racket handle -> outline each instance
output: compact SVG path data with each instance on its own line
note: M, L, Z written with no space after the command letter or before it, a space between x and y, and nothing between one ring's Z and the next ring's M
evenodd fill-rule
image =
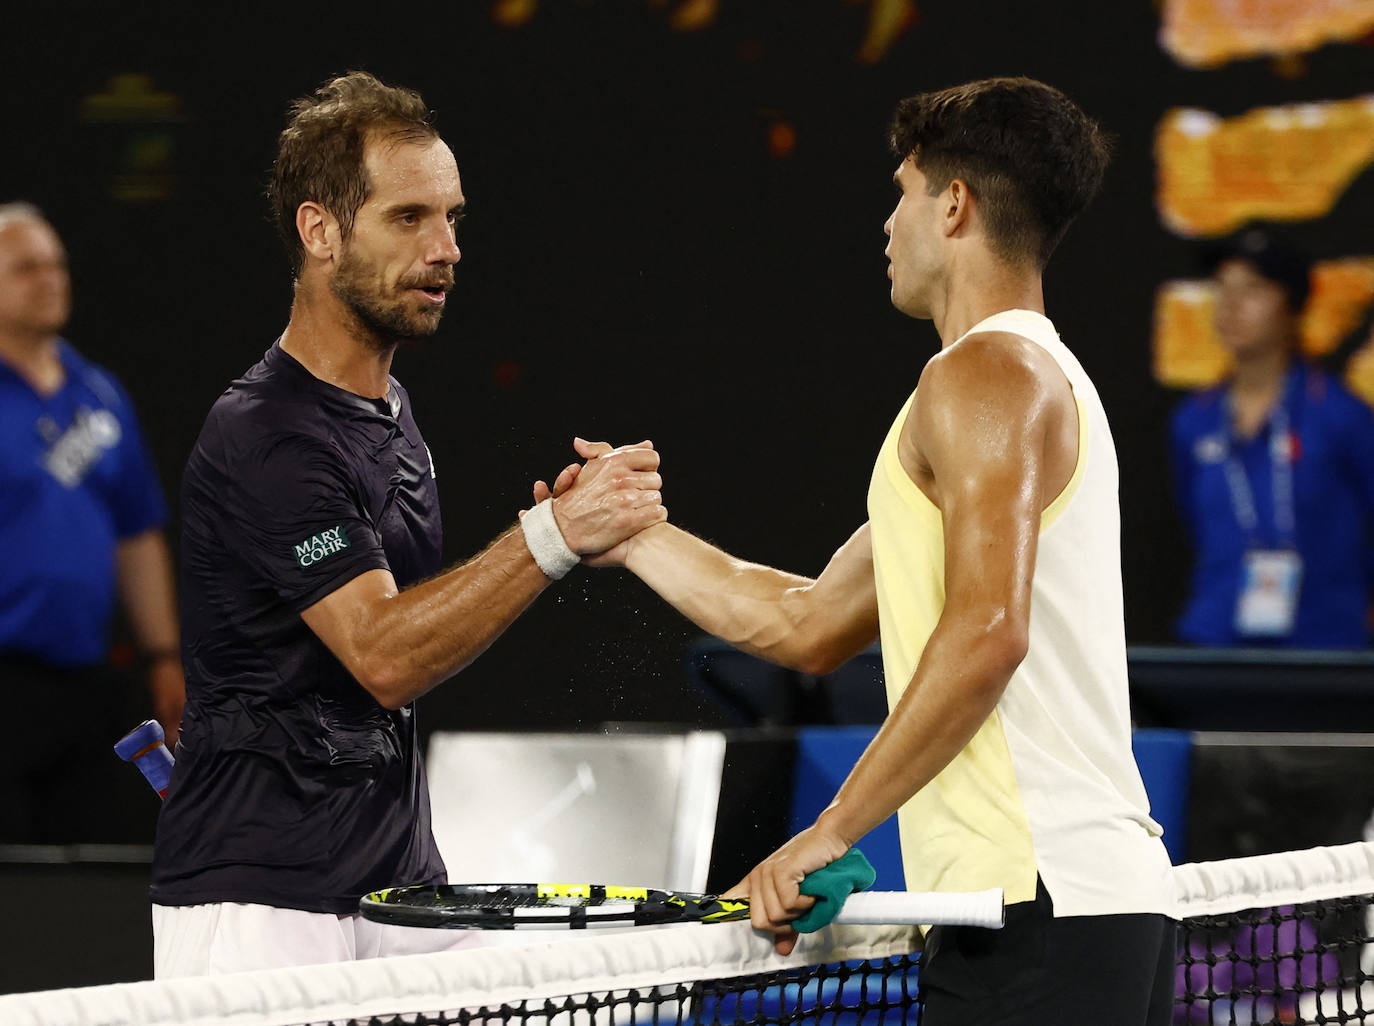
M114 750L124 761L132 761L141 771L160 798L165 798L174 761L173 756L164 744L165 736L162 726L155 720L146 720L114 745Z
M1004 896L1001 888L977 892L956 893L890 892L859 892L849 896L834 921L841 924L872 925L969 925L998 929L1004 925Z

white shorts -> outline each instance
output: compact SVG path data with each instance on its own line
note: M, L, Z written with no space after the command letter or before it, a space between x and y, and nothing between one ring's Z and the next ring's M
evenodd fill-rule
M186 906L152 905L154 944L154 978L162 979L433 952L481 946L489 942L481 931L403 927L374 923L357 914L315 913L264 905L225 902Z

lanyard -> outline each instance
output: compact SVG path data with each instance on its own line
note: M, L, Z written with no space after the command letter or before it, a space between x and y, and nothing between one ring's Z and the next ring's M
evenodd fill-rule
M1270 462L1275 527L1281 541L1291 547L1295 541L1295 504L1292 465L1292 442L1288 413L1281 399L1271 416L1268 447ZM1231 446L1231 431L1229 424L1222 437L1226 448L1224 470L1237 523L1253 546L1259 525L1258 516L1250 483L1240 460Z

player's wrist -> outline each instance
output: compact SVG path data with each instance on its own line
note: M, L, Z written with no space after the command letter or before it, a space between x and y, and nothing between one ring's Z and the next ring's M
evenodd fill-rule
M552 580L560 579L581 562L581 558L567 543L554 515L554 500L550 498L539 503L521 519L520 524L528 549L542 572Z
M833 804L818 816L811 829L814 834L821 838L834 849L835 853L832 857L838 858L850 849L862 834L854 829L852 825L846 822L846 817L842 809Z

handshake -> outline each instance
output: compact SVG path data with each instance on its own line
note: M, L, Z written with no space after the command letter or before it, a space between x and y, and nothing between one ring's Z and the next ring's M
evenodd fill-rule
M667 519L667 512L662 503L659 455L650 441L616 448L604 442L589 442L576 437L573 448L585 462L570 464L559 473L552 486L540 479L533 486L534 507L520 512L521 526L531 552L543 572L552 579L559 579L580 562L598 566L624 565L633 538L642 531Z

